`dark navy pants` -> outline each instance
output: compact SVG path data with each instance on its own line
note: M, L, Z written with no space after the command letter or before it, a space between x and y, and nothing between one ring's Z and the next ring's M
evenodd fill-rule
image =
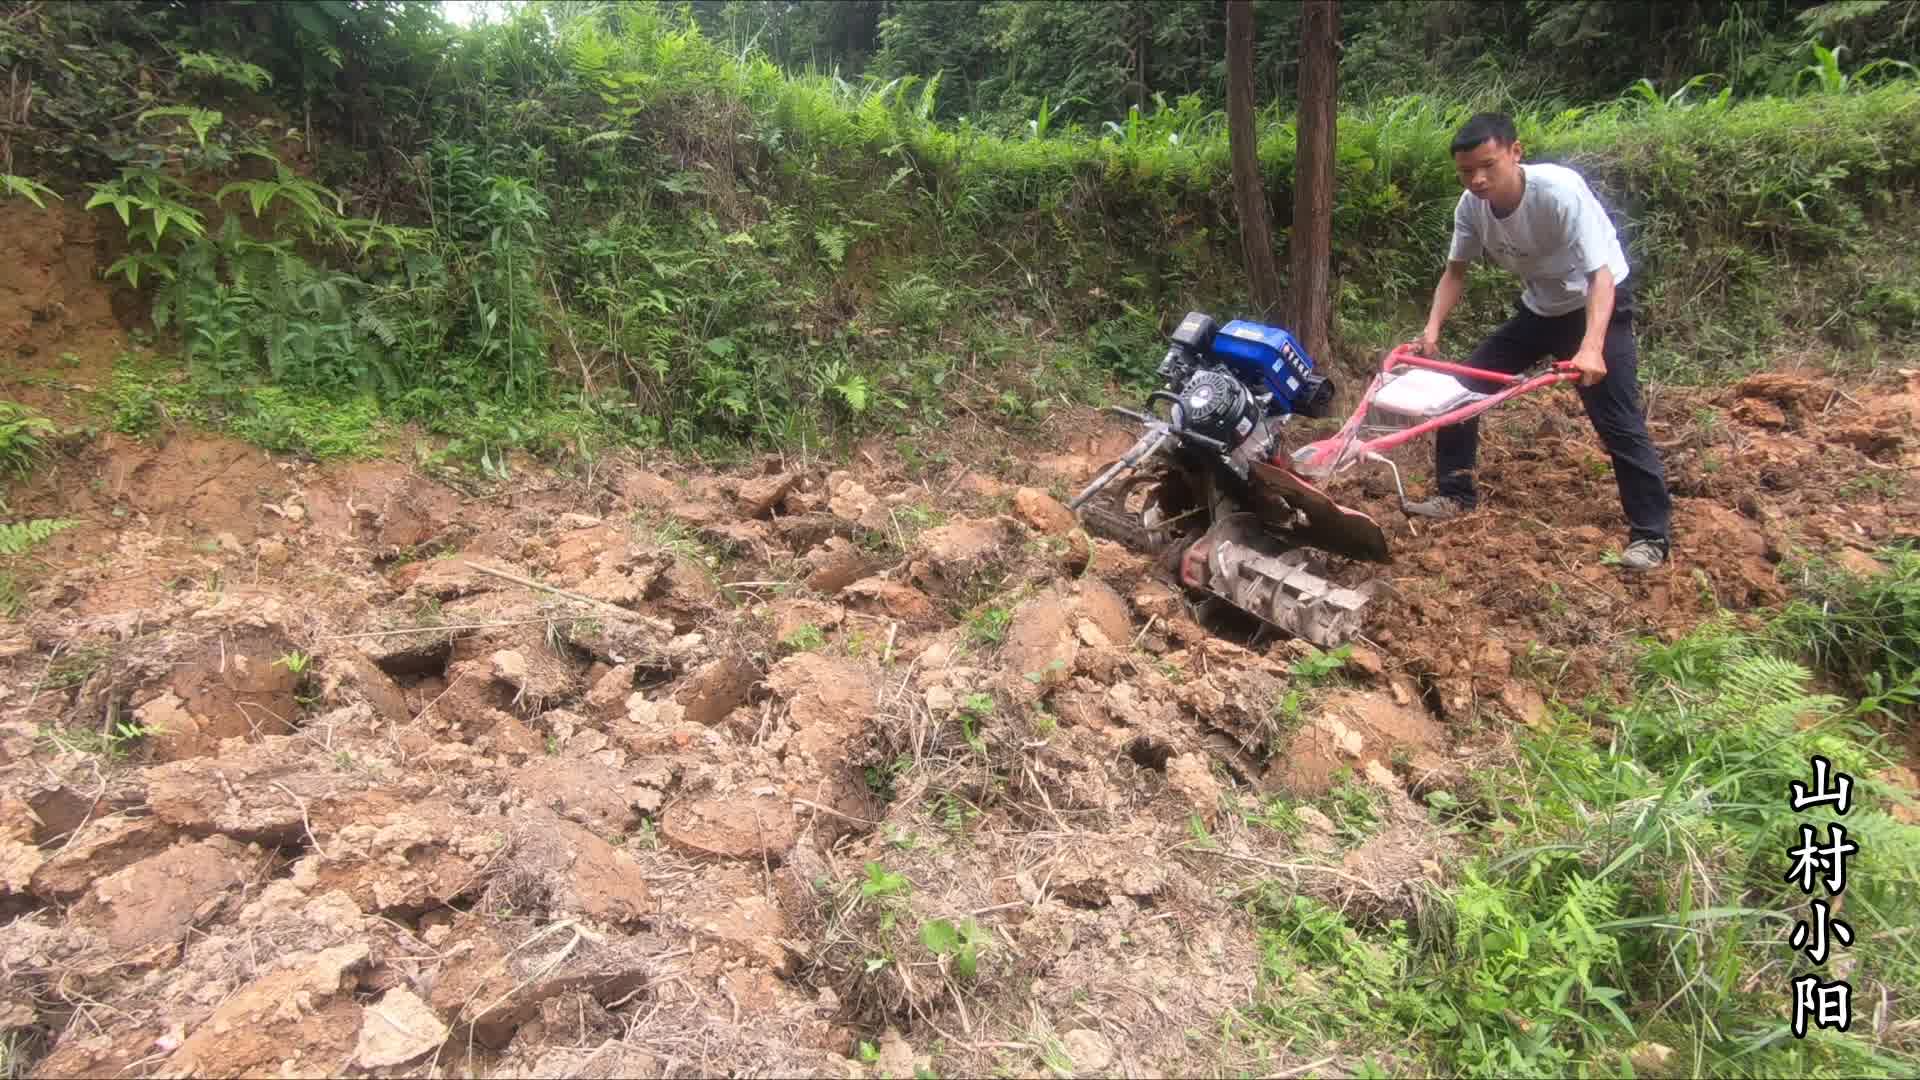
M1630 526L1630 539L1669 540L1671 505L1661 460L1650 439L1640 400L1631 290L1620 288L1602 347L1608 374L1598 385L1577 387L1588 416L1611 456L1622 506ZM1563 360L1572 358L1585 334L1585 308L1562 316L1544 317L1519 304L1514 315L1480 344L1467 363L1470 367L1512 374L1524 371L1549 356ZM1478 417L1436 431L1435 475L1437 491L1473 506L1476 500L1472 474L1478 453ZM1495 392L1500 386L1466 380L1477 392Z

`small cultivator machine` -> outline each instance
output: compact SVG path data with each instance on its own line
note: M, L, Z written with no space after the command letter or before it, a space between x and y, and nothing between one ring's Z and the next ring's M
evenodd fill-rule
M1463 421L1519 395L1577 377L1564 362L1523 376L1485 372L1419 356L1404 347L1388 352L1353 414L1334 436L1286 452L1280 434L1293 416L1324 417L1330 413L1335 387L1287 330L1238 320L1221 327L1203 313L1189 313L1177 327L1158 371L1164 386L1150 394L1143 411L1110 409L1140 424L1143 432L1128 453L1109 464L1070 504L1090 530L1150 555L1189 588L1224 600L1288 633L1327 648L1358 635L1377 582L1341 586L1330 578L1328 555L1381 563L1390 558L1386 534L1372 517L1330 499L1321 487L1362 462L1389 468L1404 506L1405 490L1387 451L1447 424Z

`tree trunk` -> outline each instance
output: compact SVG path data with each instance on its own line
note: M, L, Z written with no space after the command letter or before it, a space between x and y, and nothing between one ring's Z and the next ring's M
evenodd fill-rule
M1330 258L1336 131L1336 79L1338 36L1338 0L1306 0L1302 12L1302 35L1295 171L1295 208L1290 243L1291 269L1292 331L1311 357L1321 364L1329 363L1330 285Z
M1258 134L1255 127L1252 70L1253 18L1249 0L1227 0L1227 68L1229 133L1234 192L1247 275L1249 295L1256 317L1271 321L1280 311L1281 293L1273 242L1270 210L1261 179L1257 151Z

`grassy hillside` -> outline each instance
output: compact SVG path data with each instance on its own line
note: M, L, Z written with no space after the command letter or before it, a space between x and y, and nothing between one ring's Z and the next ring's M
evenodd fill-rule
M365 400L331 425L407 419L454 438L456 459L514 443L554 449L590 436L708 446L829 440L848 431L937 420L963 369L1010 422L1147 371L1168 321L1194 306L1233 316L1243 303L1223 118L1191 99L1098 130L1053 131L1044 109L1021 139L933 121L934 83L788 76L763 56L728 54L669 11L639 7L537 9L465 33L432 24L380 40L390 112L307 140L298 119L269 109L291 91L243 52L130 53L126 63L159 79L132 121L88 113L19 141L21 167L81 204L114 208L127 230L126 252L109 273L147 296L164 341L177 341L210 413L244 419L277 446L327 452L343 442L306 431L300 399ZM1651 377L1694 382L1750 367L1776 349L1848 347L1856 365L1920 335L1920 280L1908 251L1920 157L1920 92L1910 80L1865 90L1844 80L1791 99L1640 93L1600 107L1518 115L1530 157L1580 166L1616 211L1637 264ZM1411 96L1341 116L1335 239L1337 366L1353 367L1415 326L1440 262L1457 185L1444 147L1457 123L1498 99L1446 101ZM1290 220L1292 125L1272 107L1262 123L1261 160L1279 223ZM1455 347L1511 303L1512 284L1491 271L1476 274ZM61 33L107 33L73 15L20 52L51 68ZM115 423L137 430L153 373L128 375ZM252 395L263 378L289 397ZM55 98L82 88L52 79Z

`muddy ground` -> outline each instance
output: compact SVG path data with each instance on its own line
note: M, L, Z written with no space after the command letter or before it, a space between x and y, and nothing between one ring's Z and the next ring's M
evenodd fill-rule
M13 514L79 522L11 569L32 587L0 638L0 1020L37 1076L354 1075L404 1076L887 1075L1064 1069L1083 1076L1344 1068L1339 1046L1272 1048L1220 1037L1257 996L1257 947L1239 890L1272 879L1371 919L1409 915L1450 872L1451 845L1422 808L1431 791L1470 793L1469 774L1507 760L1513 735L1557 700L1621 694L1635 640L1780 602L1782 561L1817 551L1867 571L1880 544L1919 536L1920 374L1843 385L1815 373L1775 372L1718 393L1656 393L1653 424L1678 500L1676 560L1657 574L1628 579L1601 557L1623 541L1610 473L1571 395L1546 395L1498 413L1483 447L1483 510L1414 532L1392 507L1384 474L1335 489L1389 521L1397 555L1364 639L1332 679L1297 678L1304 647L1201 614L1141 558L1079 532L1058 501L1128 440L1088 411L1008 436L961 420L935 463L875 439L838 461L771 456L723 473L633 456L563 473L520 462L511 485L477 493L438 482L399 459L317 467L186 430L146 444L108 435L67 442L47 468L6 493ZM46 319L0 307L20 363L4 393L77 421L110 313L46 308ZM1371 791L1378 825L1355 837L1313 806L1339 784ZM1262 829L1241 812L1277 795L1295 802L1298 828Z

